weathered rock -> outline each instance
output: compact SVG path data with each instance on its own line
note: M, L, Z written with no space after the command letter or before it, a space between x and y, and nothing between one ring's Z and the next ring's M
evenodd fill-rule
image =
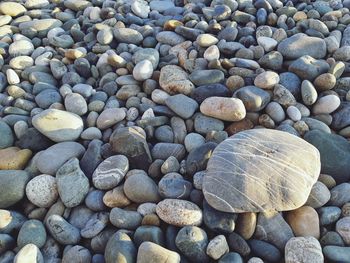
M320 172L320 156L317 149L301 139L284 132L264 129L258 129L240 132L218 145L208 163L206 176L203 183L203 189L204 195L209 204L218 210L226 212L257 212L275 209L280 211L298 208L305 203L313 185L316 181ZM285 180L284 173L288 173L288 180ZM246 161L249 156L249 165ZM257 186L261 186L258 191Z
M127 234L120 231L118 231L110 237L107 244L105 248L104 256L106 263L113 263L120 262L131 263L136 262L136 257L137 251L134 244L132 240Z
M322 253L322 249L320 244L316 238L312 237L296 237L290 239L286 245L285 250L285 262L288 263L301 262L320 263L324 262L324 257Z
M160 74L159 81L159 83L162 89L163 89L170 94L174 94L181 93L187 95L189 95L193 90L195 88L193 83L189 80L188 74L184 71L178 66L172 65L169 65L162 67Z
M152 242L143 242L139 248L138 250L137 259L137 263L147 263L151 262L156 263L161 263L165 262L170 263L179 263L180 261L180 255L177 253L167 249L163 248L163 247Z

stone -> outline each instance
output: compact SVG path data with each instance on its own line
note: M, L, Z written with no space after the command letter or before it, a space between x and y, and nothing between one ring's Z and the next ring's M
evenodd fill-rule
M324 91L332 89L336 84L336 78L333 74L329 73L325 73L320 75L314 80L314 84L317 90L320 91Z
M202 222L202 212L200 208L195 204L189 201L184 200L172 199L165 199L157 204L156 211L157 215L165 222L171 225L180 226L180 227L185 226L193 225L194 226L200 225Z
M21 149L17 147L8 147L10 148L0 149L0 170L23 170L31 158L32 154L31 150L27 149Z
M102 141L95 139L88 144L88 148L84 154L80 161L80 165L81 169L88 178L91 179L93 173L97 167L102 161L103 160L102 153Z
M20 79L16 72L12 69L7 69L6 72L7 80L8 84L12 85L17 84L21 83L20 82Z
M159 43L166 44L172 46L174 46L182 43L185 42L185 39L180 35L172 31L164 31L157 33L156 38Z
M82 203L89 190L89 180L81 170L79 165L79 161L75 158L73 158L68 161L60 168L58 170L56 174L57 184L58 191L60 198L66 207L74 207Z
M193 83L189 80L188 75L185 71L184 71L178 66L172 65L168 65L163 67L162 68L160 74L159 80L159 84L161 87L163 89L170 94L172 94L181 93L185 95L189 95L192 91L195 88Z
M0 135L1 133L0 140L0 149L8 148L9 147L13 145L14 141L14 135L11 128L10 127L6 122L2 121L0 121Z
M9 234L14 231L18 232L22 226L27 220L25 216L18 212L9 210L1 209L0 210L0 230L2 234Z
M254 85L260 88L265 89L273 89L274 85L277 85L275 84L279 83L279 75L276 73L272 71L266 71L262 73L258 74L254 80Z
M103 197L103 203L108 207L123 207L127 206L131 204L131 202L126 196L123 190L124 185L121 185L109 191L107 191Z
M147 262L161 263L165 262L170 263L180 263L180 255L177 253L167 249L159 245L152 242L143 242L140 246L138 250L137 257L137 263L149 263Z
M320 244L323 246L331 245L338 246L336 245L343 246L344 246L344 242L341 237L337 232L333 231L328 231L325 235L324 234L320 240Z
M204 144L205 142L205 138L201 135L197 133L190 133L185 136L184 144L185 146L187 151L189 152L198 147Z
M208 117L202 114L199 114L195 116L194 121L194 127L195 131L201 134L207 134L208 132L215 131L221 131L224 129L224 125L223 121L216 119L217 118Z
M301 81L299 77L295 74L291 72L284 72L279 75L280 80L279 83L280 84L286 88L292 93L294 97L298 98L300 97Z
M216 118L221 120L228 121L238 121L244 119L246 112L245 107L243 103L240 99L235 98L215 97L211 97L206 99L201 103L200 108L201 113L207 116Z
M316 90L312 83L308 80L303 80L301 87L301 93L302 99L305 105L312 105L317 101L318 95Z
M189 118L194 114L198 107L198 103L194 100L185 95L181 94L179 94L172 96L168 97L165 101L165 104L173 111L182 118L184 119L188 119Z
M118 228L125 229L135 229L139 226L141 225L142 217L138 212L125 210L118 208L113 208L110 213L109 217L112 224Z
M291 92L286 88L283 86L279 84L276 84L273 91L273 100L278 103L285 107L293 106L297 103L295 98Z
M318 209L318 212L320 221L320 225L323 226L329 225L335 223L339 218L341 214L341 210L339 207L331 206L326 206Z
M266 91L257 87L253 86L245 86L245 87L238 89L234 94L234 96L240 99L243 103L247 111L252 111L256 112L261 110L264 109L271 99L271 95Z
M214 45L218 42L218 39L214 36L210 34L202 34L197 37L196 42L197 42L199 46L204 47L208 47Z
M150 48L144 48L136 51L133 55L132 59L135 64L137 64L142 61L144 60L148 60L152 63L153 67L153 69L156 69L159 63L159 53L156 49Z
M236 230L238 234L239 234L246 240L250 239L253 235L256 229L257 217L256 213L250 212L246 212L248 213L243 213L239 214L236 226Z
M176 246L180 251L184 255L188 258L196 262L209 262L209 258L206 254L206 248L208 244L208 238L206 232L200 228L195 226L186 226L181 228L176 237L175 242Z
M208 243L207 249L206 251L207 255L216 260L223 256L225 254L229 252L229 248L225 237L224 235L219 235L215 237Z
M6 234L0 234L1 249L0 250L2 255L7 251L12 249L15 245L15 241L10 235ZM4 260L2 257L1 260Z
M286 116L284 111L282 107L279 103L273 101L266 105L265 112L276 122L282 122L285 118Z
M319 218L317 213L316 210L309 206L304 206L292 211L288 211L286 219L289 224L293 230L294 234L298 237L300 236L304 237L311 236L317 238L315 239L319 239L320 235L320 233Z
M295 121L300 121L302 116L301 117L301 113L297 107L293 106L289 106L286 111L288 116L291 120L297 122Z
M189 76L189 78L193 83L194 84L198 86L207 85L211 84L220 83L224 81L224 74L221 70L213 69L211 70L196 70L192 72Z
M350 160L347 158L350 158L350 144L347 140L342 137L338 135L333 134L329 134L318 130L313 130L306 133L304 137L305 140L315 146L319 150L321 159L321 172L330 175L335 179L337 183L348 181L350 177Z
M141 61L136 64L133 70L133 76L136 80L140 81L144 81L145 80L150 79L153 73L153 66L152 62L146 59L146 60Z
M64 254L62 259L62 263L77 262L91 262L91 255L90 251L86 248L82 246L77 245L68 249Z
M285 250L285 262L288 263L301 262L320 263L324 262L324 257L322 253L322 249L320 244L316 238L312 237L295 237L290 239L286 245Z
M0 170L0 182L1 180L0 189L0 208L6 208L11 206L22 200L25 194L25 188L27 183L30 179L29 175L26 171L16 170Z
M330 68L327 62L323 60L318 60L308 55L304 55L295 60L290 64L288 69L289 71L294 73L300 77L302 79L304 79L312 81L318 76L322 74L327 72Z
M135 230L134 237L134 241L137 247L138 247L144 242L145 242L149 241L161 246L164 246L165 241L164 240L164 234L161 228L157 227L158 226L147 225L143 225L139 227ZM153 216L158 217L154 214L147 214L149 215L145 215L143 219L147 218L149 216Z
M204 58L209 61L215 60L220 58L220 52L217 46L215 45L211 45L211 46L207 48L203 55L203 59Z
M227 139L216 147L208 163L207 170L207 174L203 182L203 192L206 199L211 206L218 210L226 212L259 212L274 209L280 211L296 209L305 203L313 185L316 182L320 172L320 155L317 149L303 140L284 132L265 129L255 129L241 132ZM281 169L289 175L290 181L281 180ZM248 166L244 161L244 156L249 156L250 161L254 157L254 164ZM263 186L257 192L258 181L263 180ZM268 177L268 183L274 185L267 188L265 177ZM281 191L282 197L274 191ZM289 190L285 189L295 189L295 194ZM263 165L268 159L269 165ZM259 151L255 148L258 143ZM272 197L270 191L273 191L274 195ZM288 141L288 144L281 143ZM244 178L240 175L244 173ZM236 192L232 192L235 188Z
M331 127L336 130L340 130L340 129L344 128L350 124L350 119L349 115L350 111L350 103L348 102L342 102L340 106L336 112L332 115L333 119L332 120Z
M186 173L189 175L193 175L197 172L202 171L206 169L207 163L211 156L212 152L215 148L217 144L213 142L209 142L202 145L190 152L187 158L186 163Z
M136 171L135 173L127 177L124 184L124 192L127 197L132 201L138 203L157 202L161 199L158 192L158 188L156 184L147 174L142 171Z
M336 95L326 95L326 96L319 98L313 106L313 108L312 110L314 115L321 114L329 114L333 112L339 107L341 102L338 96Z
M2 2L4 3L0 3L0 12L4 15L8 15L12 17L16 17L21 15L25 13L27 10L24 6L19 3L13 2Z
M84 115L88 110L87 104L83 96L77 93L70 93L72 94L67 94L64 101L66 110L80 116Z
M224 255L224 256L219 259L218 263L243 263L243 259L242 258L238 253L234 252L231 252ZM254 262L256 263L263 263L262 261L260 262ZM249 263L253 263L253 262L249 261ZM252 259L251 257L250 261L251 259Z
M138 127L127 127L123 128L116 129L110 137L110 142L113 152L124 155L128 158L130 166L135 168L148 169L149 165L151 164L152 160L151 154L146 140L146 135L142 128Z
M40 108L45 109L49 108L52 104L61 102L61 97L57 90L51 89L45 89L40 92L40 93L36 95L35 100L35 101Z
M350 244L350 217L348 216L349 217L344 217L337 221L336 226L336 232L341 236L347 246L348 245Z
M81 158L85 151L85 148L81 144L74 142L62 142L54 145L41 152L38 157L36 161L37 167L41 173L51 175L55 175L58 169L66 162L70 159L74 157ZM50 162L46 161L50 159Z
M330 200L331 194L326 185L320 181L317 181L313 186L311 190L310 194L306 203L305 204L306 206L310 206L314 208L319 208L323 206Z
M127 263L136 262L137 249L136 248L128 234L121 231L118 231L112 235L109 239L105 248L104 254L104 258L106 263L114 263L119 261Z
M290 238L294 237L292 229L287 223L284 219L281 214L275 211L269 211L267 212L259 213L256 227L254 237L260 240L266 241L272 244L280 249L283 249Z
M30 180L26 186L26 195L30 202L39 207L51 207L56 201L58 197L58 192L57 187L56 178L50 175L48 175L43 174L37 176Z
M238 253L243 256L248 256L251 252L250 246L249 245L240 235L235 232L232 232L228 237L228 242L230 249L237 252Z
M39 248L33 244L27 244L27 245L20 249L13 260L13 263L33 262L40 263L44 263L44 259L42 253L41 253Z
M345 262L349 259L350 255L350 249L349 247L331 246L325 246L323 249L324 256L328 259L337 262Z
M80 230L66 221L64 218L58 215L53 214L48 217L46 222L46 226L52 237L59 243L63 245L72 245L76 244L80 241L81 237L80 234Z
M182 176L176 173L167 173L166 175L162 177L158 184L159 189L159 193L163 198L184 199L188 198L192 189L192 185L189 181L185 180Z
M174 3L170 1L166 1L152 0L149 5L152 10L156 10L160 12L163 12L174 7L175 7Z
M205 201L203 203L203 220L205 225L211 230L218 233L230 233L234 231L236 226L235 222L237 218L236 214L222 212L214 209Z
M84 125L82 119L78 115L64 111L55 109L49 109L41 112L33 117L32 122L33 126L43 134L54 142L72 141L76 140L80 135L83 130Z
M215 84L211 84L197 87L191 94L191 97L199 103L201 103L206 99L210 97L230 97L231 93L229 89L224 85L222 84L217 83Z
M32 244L36 245L38 248L42 248L44 246L47 237L45 228L41 221L34 219L25 222L22 226L18 234L17 241L18 246L21 248L25 246L25 245Z
M158 143L153 146L151 153L154 160L155 159L167 160L170 156L174 156L179 161L181 161L185 156L186 152L185 148L182 144L172 143Z
M131 5L131 9L133 12L133 13L142 18L147 18L150 11L150 7L149 7L147 2L142 0L136 0L138 1L134 1Z
M96 123L98 128L101 130L104 130L111 127L117 123L123 120L126 116L126 114L124 110L119 108L110 108L103 110L103 111L99 116Z
M268 262L279 262L281 258L281 254L279 250L274 246L264 241L257 240L255 239L251 239L253 240L249 240L249 244L252 250L252 253L257 256Z
M324 40L320 38L307 36L307 35L302 33L298 33L280 42L277 49L286 59L296 59L305 55L311 56L316 59L322 58L326 56L326 44Z
M138 45L143 39L143 35L134 29L128 28L114 28L113 30L113 34L116 40L122 43L125 43Z
M129 164L128 160L125 156L121 155L116 155L108 158L98 165L92 176L92 181L95 187L102 190L108 190L113 188L117 186L123 179L129 168Z

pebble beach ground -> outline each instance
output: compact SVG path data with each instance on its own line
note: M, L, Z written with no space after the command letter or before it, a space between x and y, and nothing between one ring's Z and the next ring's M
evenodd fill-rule
M297 263L350 262L350 0L212 0L0 0L0 263L207 263L212 262L225 263Z

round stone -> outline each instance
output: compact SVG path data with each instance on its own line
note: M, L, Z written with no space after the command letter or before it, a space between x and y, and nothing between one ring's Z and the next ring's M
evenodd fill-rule
M350 217L344 217L337 221L336 226L336 232L341 236L347 246L348 245L350 244Z
M47 237L45 228L41 221L33 219L25 222L22 226L18 234L17 241L17 243L20 248L23 247L28 244L33 244L37 246L39 248L43 247L46 241L46 237Z
M283 121L286 118L285 113L282 106L279 103L275 102L271 102L266 106L265 111L274 121L278 123Z
M310 206L314 208L319 208L323 206L330 200L331 194L326 185L320 181L317 181L313 186L310 193L309 197L305 205Z
M0 12L5 15L8 15L14 17L24 14L27 10L24 6L19 3L13 2L2 2L4 3L0 3Z
M197 37L196 42L197 42L199 46L204 47L208 47L214 45L218 42L218 39L214 36L210 34L202 34Z
M313 108L312 110L315 115L318 114L329 114L333 112L339 107L341 102L338 96L336 95L326 95L326 96L319 98L313 106Z
M211 45L213 46L208 47L205 51L203 55L203 59L204 58L209 61L215 60L220 58L220 53L219 48L215 45Z
M215 97L211 97L204 100L200 106L200 110L202 114L222 120L227 121L237 121L241 120L245 117L246 113L245 107L243 103L240 99L235 98Z
M127 157L120 155L116 155L110 157L106 159L97 167L92 176L92 180L95 187L102 190L108 190L113 188L117 186L123 179L129 168L129 163Z
M303 140L286 132L264 129L255 129L238 133L219 144L215 149L207 165L207 173L203 182L203 192L206 199L211 206L220 211L229 212L259 212L272 209L279 211L296 209L305 203L313 185L317 181L320 171L320 155L317 149ZM281 180L287 172L289 180ZM250 165L246 165L248 160Z
M99 116L98 116L96 124L98 129L104 130L123 120L126 116L126 114L124 110L119 108L108 108L104 110L103 111Z
M65 251L65 252L62 259L62 263L77 262L91 262L91 254L89 250L88 249L78 245L74 246Z
M320 233L319 218L317 213L316 210L311 207L307 206L303 206L295 210L288 212L286 217L287 221L291 227L296 237L297 236L304 236L302 237L312 236L318 239L319 239L320 235Z
M27 244L27 245L20 249L13 260L13 263L35 262L38 263L44 263L44 259L42 254L37 246L33 244Z
M148 262L157 263L167 262L172 263L176 263L180 262L180 255L177 253L167 249L159 245L152 242L143 242L138 249L137 260L138 263L150 263Z
M285 263L303 262L314 263L319 263L324 262L324 257L322 253L322 249L320 244L316 238L312 237L292 237L287 243L285 249Z
M322 91L330 90L330 89L334 88L335 85L337 80L336 81L336 77L333 74L329 73L325 73L320 75L314 80L314 84L317 90L321 92Z
M26 186L26 195L30 202L39 207L51 207L56 201L58 197L58 193L56 181L56 178L50 175L46 175L44 174L35 177L31 180L30 180Z
M254 85L260 88L265 89L273 89L274 86L278 83L280 79L278 74L272 71L268 71L261 73L257 76L256 77L254 81Z
M69 93L65 98L64 102L66 110L70 112L74 113L80 116L85 115L83 114L87 113L88 107L87 109L87 104L83 96L77 93Z
M308 80L303 80L301 87L301 91L302 99L305 105L311 105L315 103L317 99L318 95L316 90L312 83Z
M11 206L22 200L25 194L25 187L30 178L29 174L25 171L17 170L0 170L0 182L1 180L0 189L0 208L6 208Z
M298 121L301 120L301 113L297 107L293 106L289 106L287 109L287 113L290 119L294 121Z
M33 126L38 130L44 135L52 140L56 142L73 141L77 139L80 135L83 129L83 122L81 118L77 115L72 113L60 110L54 109L49 109L41 112L33 117L32 122Z
M152 77L153 71L153 66L150 60L144 60L139 62L138 62L135 66L133 70L133 76L136 80L141 81L143 81Z
M185 200L173 199L165 199L157 204L156 212L159 217L165 222L171 225L179 226L196 225L200 225L202 222L202 212L200 208L195 204L191 202Z

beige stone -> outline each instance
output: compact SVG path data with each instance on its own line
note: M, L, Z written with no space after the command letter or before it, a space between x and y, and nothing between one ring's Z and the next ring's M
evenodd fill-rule
M320 235L320 231L319 220L318 214L315 209L309 206L304 206L295 210L288 212L286 218L288 223L291 227L296 237L297 236L301 236L305 237L308 236L312 236L318 239L319 239Z
M274 85L278 84L280 80L279 75L276 73L272 71L267 71L262 73L261 73L257 76L256 77L254 81L255 86L256 86L263 89L273 89Z
M159 82L161 88L167 92L172 95L174 94L181 93L187 95L189 95L195 87L193 83L188 79L188 75L181 67L174 65L168 65L163 67L162 68L160 73Z
M228 121L239 121L243 119L246 115L246 111L245 107L243 103L240 99L235 98L217 97L210 97L205 99L200 106L201 113L207 116L216 118L221 120Z
M324 257L322 253L322 249L320 244L316 238L312 237L295 237L290 239L286 245L285 250L285 263L324 263Z
M16 147L8 147L10 148L1 149L0 152L0 170L23 170L30 159L32 155L32 154L31 150L27 149L25 149L21 150L20 148Z

